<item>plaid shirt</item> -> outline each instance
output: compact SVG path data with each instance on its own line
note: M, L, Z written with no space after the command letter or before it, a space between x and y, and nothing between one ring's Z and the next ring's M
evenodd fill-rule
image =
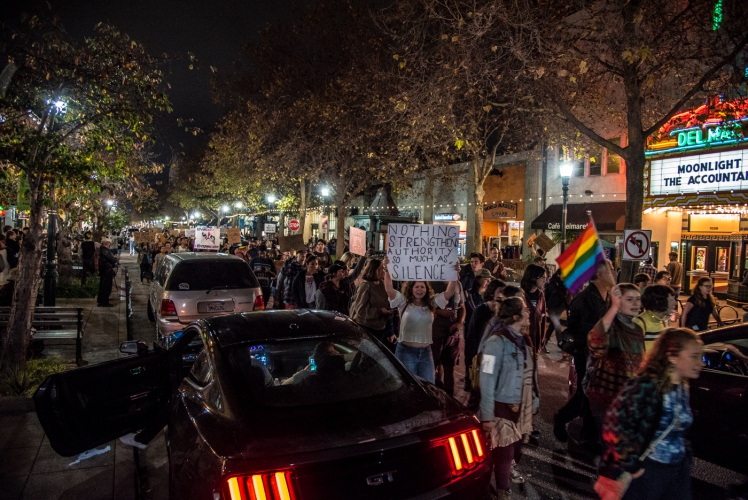
M646 264L641 265L638 272L649 275L652 282L654 282L657 272L657 268L650 264L644 263Z

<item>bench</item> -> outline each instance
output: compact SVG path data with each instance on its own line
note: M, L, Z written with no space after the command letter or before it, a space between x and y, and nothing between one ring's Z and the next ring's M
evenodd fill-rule
M80 366L82 359L83 311L83 307L36 307L32 321L32 341L37 341L69 345L76 344L76 364ZM0 330L5 331L8 325L10 312L10 307L0 307Z

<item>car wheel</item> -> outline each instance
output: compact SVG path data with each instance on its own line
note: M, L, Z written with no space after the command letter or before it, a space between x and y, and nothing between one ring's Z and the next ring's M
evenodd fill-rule
M151 322L155 322L156 320L155 314L153 310L151 305L150 300L148 300L147 307L147 312L148 318Z

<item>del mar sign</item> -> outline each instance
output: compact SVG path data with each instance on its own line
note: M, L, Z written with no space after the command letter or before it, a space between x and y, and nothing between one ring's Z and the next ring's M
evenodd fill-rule
M684 193L727 192L735 190L748 191L748 149L726 152L705 154L657 160L651 160L649 190L650 195L674 195Z

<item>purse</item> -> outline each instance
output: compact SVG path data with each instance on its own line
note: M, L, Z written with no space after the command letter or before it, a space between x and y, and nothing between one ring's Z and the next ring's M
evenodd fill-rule
M594 486L594 491L600 496L601 500L618 500L622 498L629 487L633 478L631 473L625 471L616 479L612 479L602 476L598 476ZM675 426L678 422L678 415L681 408L679 404L675 411L675 417L673 421L663 433L647 447L639 459L642 463L664 439Z
M566 329L557 336L558 341L557 342L558 347L564 352L568 354L573 355L577 353L581 347L581 343L577 341L577 336L573 333Z

